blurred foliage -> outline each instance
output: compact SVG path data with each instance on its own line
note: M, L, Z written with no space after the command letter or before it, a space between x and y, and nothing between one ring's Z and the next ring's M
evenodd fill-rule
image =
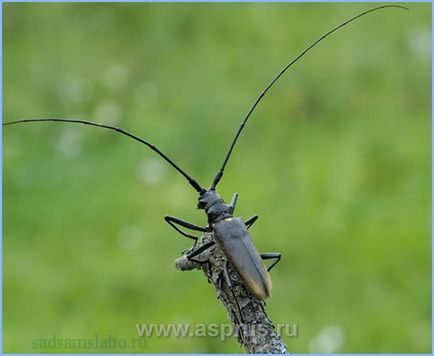
M274 292L266 307L275 323L298 324L298 337L284 338L291 352L400 353L429 353L431 349L430 202L431 4L410 4L411 12L390 9L364 17L317 47L280 80L255 112L235 150L219 190L228 201L235 190L240 193L236 215L246 218L257 212L261 218L250 231L260 251L282 251L284 258L272 273ZM167 213L202 225L206 224L203 212L195 209L197 196L184 179L147 149L119 135L87 127L53 124L32 124L3 128L3 353L82 351L76 349L33 349L34 339L49 338L136 337L136 323L226 323L228 317L201 273L176 272L172 261L192 243L181 237L161 219ZM152 141L204 185L210 184L238 124L256 96L286 62L320 34L353 15L375 5L369 4L96 4L63 3L15 4L3 4L3 116L5 120L35 117L81 118L114 124ZM234 340L209 337L148 338L146 350L134 348L84 351L200 353L243 352Z

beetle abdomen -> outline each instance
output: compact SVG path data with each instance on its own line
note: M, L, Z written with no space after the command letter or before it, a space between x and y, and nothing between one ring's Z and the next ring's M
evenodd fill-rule
M272 286L270 277L254 244L248 232L243 220L240 218L226 218L212 225L215 235L216 242L224 254L246 285L248 289L260 299L264 300L271 295Z

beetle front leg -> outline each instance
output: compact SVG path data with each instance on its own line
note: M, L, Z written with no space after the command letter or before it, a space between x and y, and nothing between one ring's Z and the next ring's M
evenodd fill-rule
M260 255L263 260L271 259L275 259L277 260L273 262L270 267L267 268L267 271L270 271L280 260L282 256L281 253L261 253Z
M199 238L199 237L189 234L183 231L174 224L176 224L195 231L206 232L209 230L206 228L201 227L178 218L166 215L164 218L166 222L178 232L184 236L188 238L192 239L196 242L194 244L195 246L197 242Z

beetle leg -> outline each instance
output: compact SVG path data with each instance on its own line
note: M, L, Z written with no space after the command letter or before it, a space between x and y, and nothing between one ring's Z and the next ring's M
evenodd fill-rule
M260 216L256 214L254 215L247 220L245 222L246 227L249 228L254 224L259 217Z
M183 231L174 224L176 224L180 225L186 228L196 231L206 232L208 230L207 229L193 224L181 219L174 217L166 215L164 218L167 223L171 226L178 232L184 236L191 239L195 240L194 246L195 246L199 238L199 237L189 234Z
M270 267L267 268L267 271L270 271L280 260L282 256L281 253L261 253L260 255L263 260L270 259L275 259L277 260L273 262Z
M200 264L209 262L207 261L209 260L203 261L197 260L193 258L206 250L215 244L215 242L213 241L211 241L204 244L195 250L192 251L186 255L187 259L193 262L199 263Z
M231 202L229 206L231 207L231 213L233 213L235 209L236 203L237 203L238 193L234 193L233 197L232 198Z
M227 261L226 261L223 266L223 274L227 284L232 294L234 299L237 306L237 307L241 321L241 323L244 323L240 307L238 301L234 292L233 287L232 281L227 269Z

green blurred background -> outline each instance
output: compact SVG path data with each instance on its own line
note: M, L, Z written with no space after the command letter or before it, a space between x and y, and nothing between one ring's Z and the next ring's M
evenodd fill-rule
M272 272L274 292L266 307L274 323L298 324L298 337L284 337L290 352L414 353L431 352L430 159L431 123L431 4L410 4L411 12L390 9L367 16L325 41L287 73L255 112L235 150L219 190L228 201L235 190L240 194L236 214L246 218L257 212L261 218L250 231L260 251L280 251L285 257ZM195 209L197 196L187 183L151 151L119 135L93 128L51 123L6 127L3 135L3 352L125 352L212 353L243 352L234 339L195 337L148 338L146 348L78 349L34 349L34 339L103 337L136 338L136 323L227 323L227 315L201 273L176 272L172 261L191 244L162 221L165 213L205 225L204 213ZM322 33L351 16L374 6L370 4L3 4L3 115L5 120L35 117L80 118L115 124L152 141L203 184L208 186L243 115L265 85L289 59Z

